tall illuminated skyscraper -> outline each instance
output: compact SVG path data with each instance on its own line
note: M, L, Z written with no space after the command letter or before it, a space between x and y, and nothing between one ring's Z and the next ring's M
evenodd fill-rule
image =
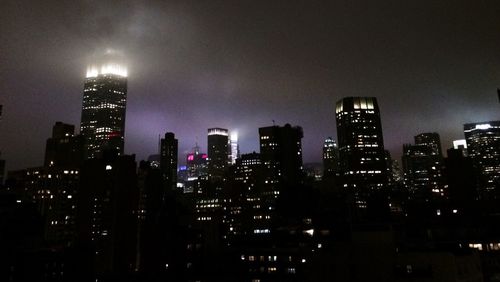
M231 158L230 163L234 165L236 162L237 158L239 158L239 151L238 140L238 136L237 132L232 132L230 135L230 142Z
M478 173L479 185L478 193L480 198L485 199L500 199L500 121L488 121L490 122L464 124L464 131L467 144L467 149L470 156Z
M99 156L104 149L116 150L120 155L123 154L124 148L125 119L126 107L127 83L127 70L124 66L109 61L101 65L88 67L84 87L82 111L80 132L84 136L86 143L86 158L94 158Z
M223 179L225 171L228 165L230 159L229 140L229 133L227 129L217 128L209 128L208 131L208 137L207 141L208 147L208 169L209 177L213 179Z
M338 154L338 147L336 143L333 139L332 137L329 137L325 139L323 147L323 161L324 173L324 177L330 177L335 176L338 171L338 161L339 163Z
M366 208L368 199L382 189L387 183L387 165L386 165L379 106L375 97L346 97L336 103L336 115L341 179L343 188L354 197L355 205L359 208Z

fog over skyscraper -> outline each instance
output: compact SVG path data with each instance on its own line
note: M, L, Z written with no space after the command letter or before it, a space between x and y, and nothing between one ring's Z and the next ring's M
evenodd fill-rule
M119 59L112 57L113 53L108 52L106 57L100 64L88 67L84 85L81 121L81 134L85 137L86 143L86 158L94 158L100 155L104 149L116 150L119 154L123 154L124 148L125 115L126 111L127 79L127 69L122 65L118 63Z

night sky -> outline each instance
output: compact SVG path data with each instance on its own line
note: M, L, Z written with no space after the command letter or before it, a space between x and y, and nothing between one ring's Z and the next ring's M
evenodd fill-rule
M79 126L85 71L95 56L109 49L121 50L127 58L129 72L125 148L126 154L136 153L138 161L157 151L158 135L172 130L179 140L179 159L198 142L205 152L207 127L221 127L239 131L241 153L258 151L258 127L288 123L302 126L304 130L303 148L305 162L320 162L323 139L328 136L336 137L334 110L335 102L345 96L377 96L381 108L385 145L397 159L401 156L402 144L413 141L413 136L421 132L436 131L441 135L444 150L450 146L451 140L463 138L463 123L500 119L500 109L495 90L500 86L500 0L456 1L376 1L372 0L316 1L123 1L44 1L2 0L0 10L0 102L4 107L0 130L0 150L9 170L42 165L45 140L50 137L53 124L58 120Z

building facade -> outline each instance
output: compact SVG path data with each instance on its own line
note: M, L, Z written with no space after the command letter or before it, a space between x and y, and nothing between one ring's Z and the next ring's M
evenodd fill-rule
M490 121L488 122L464 124L464 131L466 139L468 152L473 162L478 175L478 193L480 198L485 199L499 199L500 189L499 185L500 183L500 121Z
M84 141L83 136L74 134L74 125L66 124L61 122L57 122L53 127L52 133L52 137L47 140L45 153L44 166L71 167L79 167L83 161L84 157Z
M336 116L338 140L340 165L340 177L344 190L353 197L353 201L358 208L366 208L368 199L372 196L383 190L388 181L381 122L380 116L380 112L377 101L375 97L346 97L336 103Z
M404 184L409 193L410 198L414 200L428 202L438 199L445 196L444 186L445 187L443 172L443 157L441 151L440 139L438 133L423 133L414 137L415 145L407 144L403 145L403 158L402 156L404 175Z
M278 126L272 126L259 128L260 150L260 156L263 169L263 177L264 185L268 187L265 192L279 194L280 187L295 186L302 184L303 171L302 152L301 141L303 137L303 129L298 126L292 127L289 123L282 127Z
M325 178L332 177L336 176L338 172L338 161L339 163L338 154L338 147L336 141L331 137L329 137L325 139L323 147L323 165L324 171L323 175Z
M88 69L84 85L83 101L80 132L84 136L86 143L86 158L94 158L100 156L104 150L108 149L116 151L120 154L123 154L124 148L125 120L127 88L127 69L117 64L105 64L99 67L92 67Z
M177 169L178 147L178 141L175 137L174 133L170 132L167 132L160 142L160 167L162 174L163 179L165 183L167 189L175 190L177 185Z
M207 145L208 147L208 174L210 179L223 179L226 170L230 161L229 138L229 133L227 129L219 128L209 128L208 131Z

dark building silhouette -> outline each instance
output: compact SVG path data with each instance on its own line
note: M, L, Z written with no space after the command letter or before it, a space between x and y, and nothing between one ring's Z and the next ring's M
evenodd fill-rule
M447 157L444 161L444 174L448 188L448 192L451 204L456 209L461 212L471 212L475 202L478 197L476 188L477 182L476 174L474 168L473 162L471 158L463 155L463 150L452 148L447 150Z
M161 169L166 188L171 190L175 190L177 186L177 169L178 147L178 141L175 137L174 133L169 132L161 139L160 146L160 169Z
M404 182L409 194L410 198L414 200L427 202L441 198L445 196L444 185L444 178L442 174L442 169L443 161L441 151L441 145L438 133L423 133L415 136L415 145L407 144L403 145L403 158L402 156L404 175Z
M338 147L336 143L332 138L333 137L329 137L325 139L323 147L323 162L324 174L323 172L324 177L333 177L337 175L338 174L339 166L339 156Z
M47 140L46 144L44 166L68 167L75 168L80 166L84 158L84 140L82 135L74 136L74 125L67 124L60 122L56 122L52 131L52 137Z
M500 121L491 121L487 122L464 124L464 131L467 143L467 147L469 155L473 161L476 170L478 174L478 189L479 197L483 199L498 199L500 195Z
M289 123L282 127L278 126L263 127L259 128L260 144L260 156L263 167L263 177L264 183L271 187L271 191L278 191L280 186L284 186L297 185L301 184L303 175L302 151L302 145L303 132L301 127L298 126L292 127Z
M83 102L82 109L80 133L84 136L86 143L86 158L94 158L100 156L104 149L108 149L116 150L119 154L123 154L124 148L125 122L127 86L127 72L125 68L113 62L96 67L92 67L88 69L84 85Z
M81 184L78 199L78 215L77 219L78 233L78 245L82 252L81 256L82 260L81 264L82 270L91 280L111 278L115 279L131 273L136 269L137 232L139 193L137 183L135 155L126 155L118 156L114 153L105 153L102 158L89 159L84 164L81 171Z
M387 184L388 179L379 107L375 97L346 97L336 103L336 113L337 129L339 152L341 185L348 194L350 194L355 205L359 208L366 208L368 199L384 189Z
M214 179L220 180L224 178L224 174L227 168L230 161L229 134L227 129L217 128L209 128L208 131L207 148L208 146L208 172L209 178Z
M284 126L274 126L259 128L260 150L261 174L259 200L258 207L260 212L253 215L258 219L252 223L254 227L253 232L257 236L266 236L275 231L271 226L277 218L276 214L277 206L281 203L287 203L282 205L287 207L291 206L284 199L288 199L288 195L301 190L303 183L302 143L303 133L302 128L298 126L292 127L289 123Z

